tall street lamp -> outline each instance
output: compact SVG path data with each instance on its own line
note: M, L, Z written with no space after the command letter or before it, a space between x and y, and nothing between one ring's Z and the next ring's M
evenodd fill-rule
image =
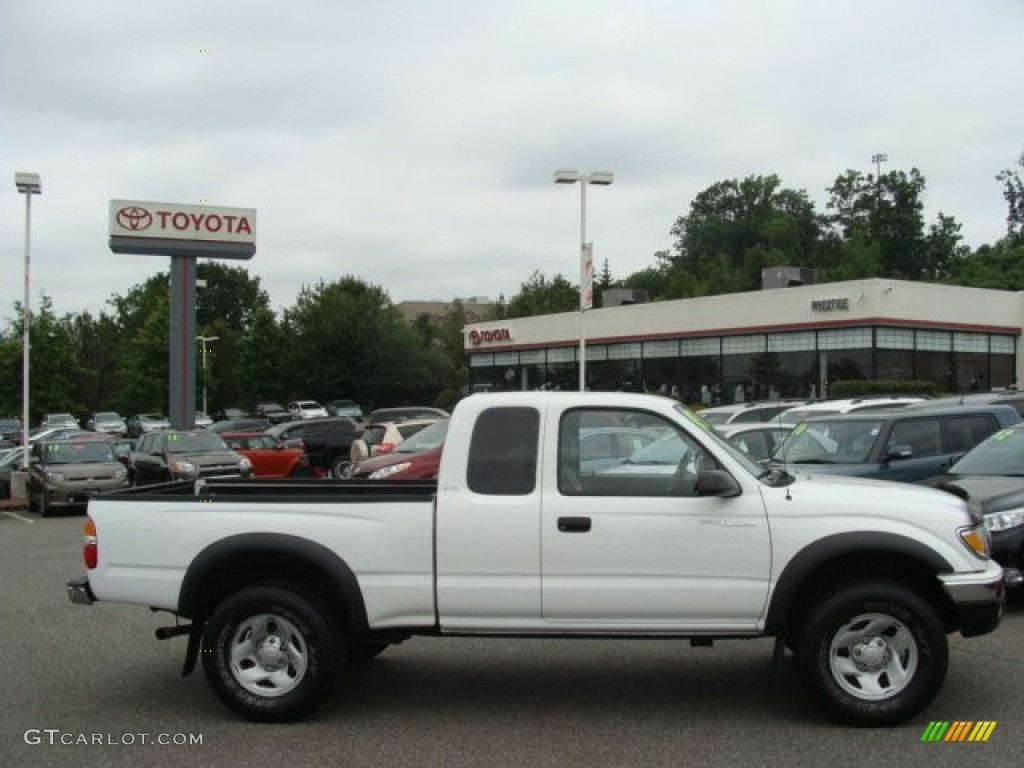
M15 176L16 189L25 195L26 206L25 215L24 278L23 318L23 403L22 468L27 472L29 453L29 378L30 344L29 331L30 321L30 253L31 209L31 197L35 194L41 194L41 182L39 174L17 172Z
M206 355L208 349L207 344L220 338L217 336L209 336L197 335L196 339L201 345L202 390L202 409L203 413L208 415L207 404Z
M586 391L584 312L592 306L593 282L592 244L588 245L586 239L586 190L588 185L608 186L613 183L614 173L606 171L596 171L586 174L573 170L560 169L554 172L554 182L560 184L580 184L581 196L580 275L580 333L579 356L579 391Z

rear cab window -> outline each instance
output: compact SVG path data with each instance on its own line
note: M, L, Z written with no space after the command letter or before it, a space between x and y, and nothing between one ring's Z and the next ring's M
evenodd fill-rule
M540 415L536 408L525 407L497 407L482 411L476 419L471 439L467 467L467 486L472 492L485 495L529 495L536 489Z

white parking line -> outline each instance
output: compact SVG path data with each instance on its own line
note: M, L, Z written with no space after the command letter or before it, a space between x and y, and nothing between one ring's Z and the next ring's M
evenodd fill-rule
M35 520L23 516L13 512L7 511L0 511L3 514L30 524L34 524Z

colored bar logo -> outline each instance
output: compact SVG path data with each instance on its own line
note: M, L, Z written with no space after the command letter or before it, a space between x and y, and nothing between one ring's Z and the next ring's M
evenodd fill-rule
M920 738L922 742L936 742L940 741L953 742L961 742L965 741L984 742L988 740L997 725L997 721L931 721Z

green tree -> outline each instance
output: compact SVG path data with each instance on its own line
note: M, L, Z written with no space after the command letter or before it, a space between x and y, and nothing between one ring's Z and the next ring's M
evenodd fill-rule
M282 351L285 369L291 372L292 396L328 400L344 395L357 400L366 407L409 402L429 395L430 379L428 353L415 330L405 320L382 288L368 284L355 277L345 277L330 283L323 282L301 291L294 307L285 310L282 325L289 342Z
M1004 199L1007 203L1007 238L1013 240L1024 237L1024 184L1018 171L1014 169L1007 169L1002 171L996 176L996 180L1002 183ZM1019 167L1024 167L1024 152L1022 152L1016 163Z
M925 177L915 168L909 172L895 171L875 177L852 169L838 177L828 190L830 197L827 206L832 213L828 216L832 240L841 244L826 250L831 257L824 265L829 275L845 271L849 277L886 277L909 280L942 280L948 277L956 259L960 254L960 225L951 217L940 213L938 221L926 231L922 199L926 186ZM849 275L850 269L841 265L850 263L850 254L848 246L852 246L863 267L874 268L874 272ZM873 251L874 259L864 259L865 247Z
M526 282L521 285L519 293L514 296L501 309L501 317L506 319L551 314L578 310L580 306L580 290L560 274L549 280L538 271L534 271Z
M667 281L661 297L665 299L759 289L761 282L761 269L772 265L815 266L821 233L821 221L805 192L781 188L778 176L770 175L718 182L696 196L687 214L678 218L669 232L677 239L667 257Z

